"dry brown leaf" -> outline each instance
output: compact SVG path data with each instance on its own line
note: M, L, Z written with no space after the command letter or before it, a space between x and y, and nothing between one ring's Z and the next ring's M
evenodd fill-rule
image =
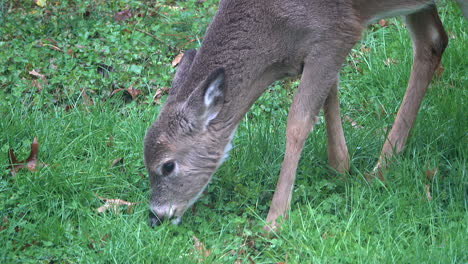
M26 168L31 172L35 171L38 165L37 164L37 155L39 147L38 140L37 142L37 137L35 137L31 145L31 149L30 154L27 159L26 159L22 161L18 161L14 153L13 149L9 149L8 152L8 156L10 163L10 171L13 177L21 168ZM46 165L41 163L40 166L44 166Z
M112 135L110 135L106 144L108 147L111 147L113 144L114 139Z
M204 262L206 258L210 256L211 253L209 249L208 251L205 246L197 237L193 235L192 237L194 245L195 250L198 254L201 257L197 260L200 262Z
M94 250L96 248L95 245L95 244L100 247L98 248L103 248L105 245L109 237L109 234L106 234L97 241L91 238L89 239L88 248Z
M64 51L58 47L54 45L49 44L45 46L49 46L50 48L50 49L62 52Z
M41 84L38 80L32 80L31 85L35 88L36 88L39 93L42 89L43 88Z
M450 39L456 39L457 37L454 32L450 31L447 31L447 35L448 35Z
M153 103L158 104L160 104L160 100L162 96L168 92L170 88L166 87L160 87L162 88L158 88L155 93L153 97Z
M128 87L130 88L124 89L121 88L113 90L110 95L111 97L117 93L121 91L124 91L124 95L128 98L123 98L125 99L131 101L129 100L134 100L141 92L141 90L135 89L134 90L133 86Z
M104 64L100 63L102 64L98 64L97 69L96 68L97 73L104 77L104 78L108 78L110 72L114 72L115 71L114 68L108 65Z
M111 164L111 168L116 166L118 165L120 165L118 166L123 165L124 158L123 157L119 157L121 158L114 159Z
M390 66L390 65L398 63L396 62L397 61L391 58L387 58L384 62L384 63L386 66Z
M115 213L118 214L119 212L118 208L123 205L128 207L127 208L127 213L131 213L132 209L133 209L133 205L138 204L135 202L129 202L124 200L118 199L112 199L101 197L97 195L96 195L99 199L105 202L106 203L95 210L99 213L102 213L110 209Z
M86 90L87 89L80 89L82 98L83 98L83 104L89 106L94 104L93 100L87 95Z
M41 47L49 47L50 49L58 51L63 52L63 50L57 46L57 42L55 40L48 38L47 39L41 40L38 42L38 46ZM44 43L44 41L49 42L51 43Z
M386 27L388 25L386 20L384 19L380 19L382 20L379 20L378 24L382 27Z
M444 71L444 66L443 68L442 63L439 63L438 66L435 71L435 76L438 78L440 78L442 75Z
M430 185L428 184L425 185L426 198L430 201L432 201L432 197L430 189Z
M43 87L43 85L47 84L47 80L45 76L42 74L33 69L33 70L29 72L29 74L35 77L40 79L42 82L42 83L38 80L32 80L31 85L36 88L37 88L38 91L41 91Z
M41 74L34 69L31 71L29 71L29 74L33 76L37 77L44 81L46 81L46 79L44 75L42 74Z
M58 68L59 67L55 64L55 60L56 59L52 58L49 60L50 66L50 68L53 70L57 70Z
M425 175L426 179L430 182L433 182L433 180L435 176L438 172L438 168L436 167L432 169L431 170L427 164L426 163Z
M131 85L126 91L129 93L133 100L134 99L142 92L140 90L136 89L134 89Z
M172 67L176 67L180 62L184 54L185 53L181 52L173 59L172 63Z
M64 109L66 112L67 112L74 108L76 106L72 105L66 105Z
M364 53L366 53L370 52L370 49L372 48L367 47L364 45L363 44L360 48L360 51Z
M0 226L0 232L6 229L9 222L9 220L7 216L4 216L2 219L2 224Z
M131 18L133 16L129 8L125 10L121 11L114 14L114 20L117 21L122 21Z
M110 95L110 97L111 97L117 93L124 90L125 89L119 88L114 90L113 90Z
M364 128L364 127L360 125L355 121L348 116L346 116L348 115L344 116L344 119L350 123L351 123L352 127L355 128Z

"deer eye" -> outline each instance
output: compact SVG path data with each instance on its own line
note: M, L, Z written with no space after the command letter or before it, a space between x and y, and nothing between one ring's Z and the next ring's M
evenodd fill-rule
M169 162L165 162L162 166L162 170L161 168L163 176L167 176L172 173L175 167L175 163L172 161L167 161Z

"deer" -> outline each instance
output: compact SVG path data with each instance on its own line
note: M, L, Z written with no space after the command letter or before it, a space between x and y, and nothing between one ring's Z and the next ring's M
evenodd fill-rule
M413 63L407 88L393 125L385 141L374 172L386 168L392 156L402 151L424 95L448 43L448 38L437 12L434 1L426 0L221 0L217 11L205 34L203 41L199 49L186 51L176 71L167 99L156 120L148 129L144 139L144 161L150 180L149 221L152 227L167 221L178 224L186 210L193 205L205 189L216 171L225 160L237 127L250 107L272 82L290 76L300 76L300 83L295 93L287 116L285 153L277 184L266 219L266 229L270 231L278 228L281 219L287 218L298 164L305 141L312 129L320 112L323 107L327 138L327 154L330 167L340 173L345 173L349 168L349 156L344 136L340 113L337 89L340 69L350 51L359 40L367 25L383 18L398 16L403 16L411 37L413 49ZM463 12L468 15L467 0L458 0Z

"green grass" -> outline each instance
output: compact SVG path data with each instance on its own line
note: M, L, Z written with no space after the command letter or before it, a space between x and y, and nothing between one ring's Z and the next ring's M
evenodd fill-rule
M0 1L0 154L0 242L0 263L195 263L200 261L208 263L321 263L467 263L467 130L467 24L454 3L441 2L440 14L451 39L443 59L444 72L430 86L405 150L385 173L386 185L376 181L368 184L363 176L372 169L404 93L411 65L410 39L400 19L390 19L388 27L371 26L349 57L341 73L340 96L342 112L363 128L354 128L349 121L343 121L351 159L351 172L345 176L337 176L327 167L325 129L321 118L308 140L299 165L289 221L284 222L281 232L264 238L261 231L279 172L284 151L284 132L288 106L298 81L290 80L276 83L258 100L239 127L230 157L216 174L206 193L185 216L180 226L163 225L152 230L147 223L147 203L149 186L142 160L142 139L147 128L156 117L160 106L151 104L157 88L169 86L175 70L169 65L179 51L199 46L205 29L216 9L216 1L176 1L185 10L170 7L174 1L50 1L47 8L36 7L29 1ZM20 160L27 157L32 139L37 135L40 145L39 160L49 165L34 172L22 170L14 178L9 175L7 152L12 147ZM95 209L103 204L96 196L139 202L132 211L97 213ZM137 99L127 103L119 95L110 97L112 89L131 87L143 91ZM126 21L114 22L113 15L129 6L135 15ZM194 248L193 235L211 252L207 258ZM47 77L46 83L28 74L34 69ZM113 71L103 75L97 71L102 64L112 67ZM81 88L95 104L85 106ZM112 160L124 157L123 164L111 168ZM430 183L424 175L436 169L434 180ZM430 185L432 200L426 198L425 185ZM384 62L389 58L394 62L387 66Z

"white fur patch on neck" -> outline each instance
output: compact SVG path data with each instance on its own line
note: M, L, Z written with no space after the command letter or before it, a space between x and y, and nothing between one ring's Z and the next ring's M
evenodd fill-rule
M228 158L229 154L229 152L232 148L232 141L234 137L237 127L231 132L231 133L229 137L229 141L227 145L225 146L224 150L224 154L220 161L219 160L218 167Z

